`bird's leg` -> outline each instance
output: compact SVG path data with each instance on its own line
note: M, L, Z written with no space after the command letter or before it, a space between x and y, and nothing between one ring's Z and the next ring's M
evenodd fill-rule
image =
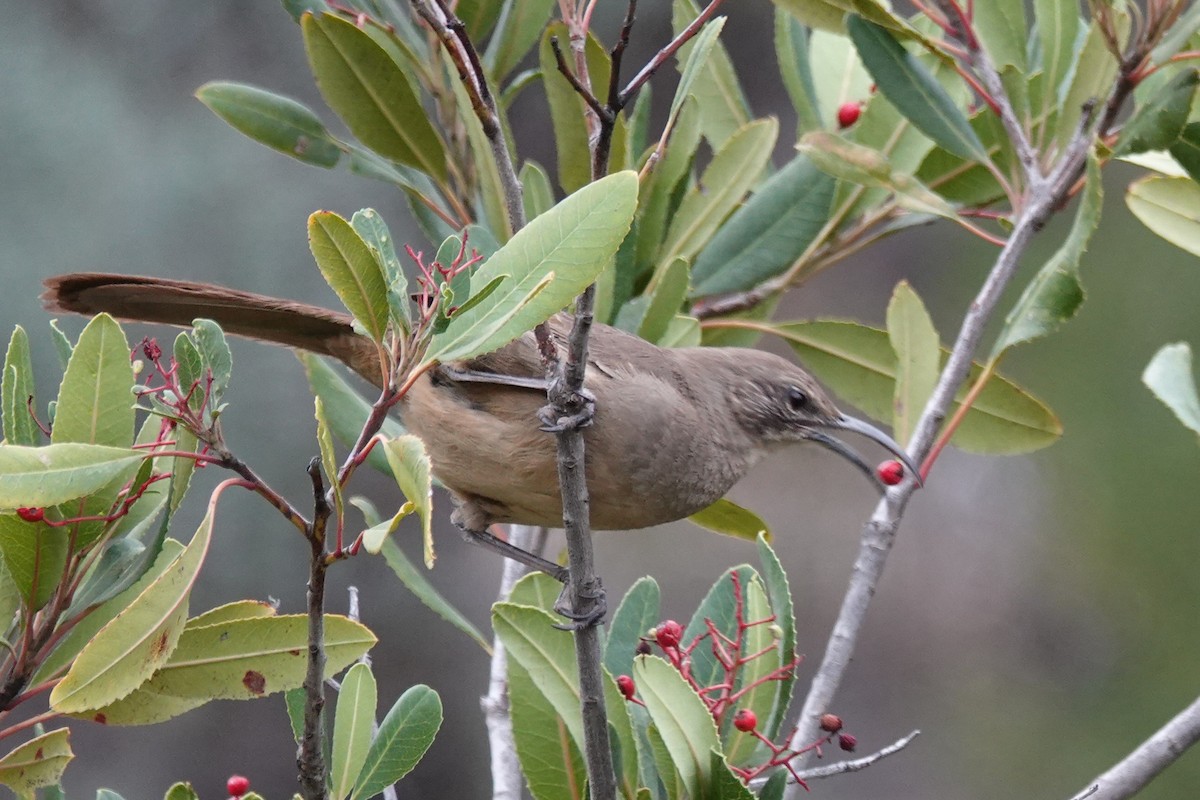
M545 573L557 580L565 584L569 577L568 569L518 547L493 535L485 530L473 530L455 519L456 524L467 541L484 546L506 558L514 560L527 566Z
M596 400L595 396L589 389L582 388L576 393L574 405L578 407L577 411L564 416L558 416L553 406L548 404L540 408L538 412L538 418L543 424L539 427L543 432L556 433L566 430L584 428L590 426L594 419Z
M600 624L607 613L606 594L597 576L592 583L581 590L580 598L590 606L586 611L576 612L572 601L570 585L564 582L563 588L553 607L555 612L572 621L568 624L554 625L558 629L574 631Z
M466 382L483 383L532 389L545 392L547 388L547 382L545 378L528 376L507 375L491 372L459 368L448 364L443 364L438 367L440 375L453 382Z

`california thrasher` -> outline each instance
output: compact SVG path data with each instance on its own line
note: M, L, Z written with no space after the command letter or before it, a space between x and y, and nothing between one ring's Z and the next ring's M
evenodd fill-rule
M595 398L594 423L585 429L586 469L593 529L637 529L685 518L720 499L763 455L780 445L811 440L833 450L873 477L871 466L827 431L847 430L868 436L900 458L916 478L917 470L898 444L874 426L840 413L828 395L806 371L781 357L753 349L706 347L665 349L610 326L596 323L591 332L585 386ZM425 441L436 477L455 495L455 522L478 540L544 570L547 562L525 559L485 532L491 522L558 527L563 522L554 440L536 424L546 398L543 367L531 333L495 351L465 363L438 366L420 378L398 406L405 427ZM354 330L350 315L290 301L203 284L137 276L81 273L49 278L43 299L50 310L89 314L106 312L123 319L186 326L199 317L215 320L226 332L332 356L375 385L381 383L376 345ZM571 318L561 313L549 322L553 336L565 337Z

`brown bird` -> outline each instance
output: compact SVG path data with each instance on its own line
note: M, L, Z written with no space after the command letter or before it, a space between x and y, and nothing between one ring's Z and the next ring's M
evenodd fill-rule
M596 324L591 331L585 386L596 400L593 423L585 429L586 467L593 529L637 529L681 519L719 500L762 456L782 445L812 440L840 454L874 479L870 465L827 431L845 430L868 436L901 459L914 477L919 473L900 446L879 429L842 413L810 374L784 358L748 348L662 348L608 325ZM562 517L554 438L539 430L538 415L546 400L543 367L531 333L496 351L464 363L441 365L421 377L398 406L405 427L425 441L434 474L452 493L457 504L454 521L478 540L542 570L548 562L528 560L485 532L492 522L561 527ZM380 377L376 345L353 329L351 315L305 304L203 284L136 276L82 273L49 278L43 299L49 310L89 314L107 312L122 319L187 326L198 316L214 320L227 332L331 356L378 386ZM549 321L553 335L565 338L572 318L562 313ZM560 579L564 570L551 565Z

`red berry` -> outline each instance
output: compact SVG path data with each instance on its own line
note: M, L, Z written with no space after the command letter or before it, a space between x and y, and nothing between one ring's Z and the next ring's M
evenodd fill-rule
M616 678L617 685L621 693L626 700L632 700L634 696L636 688L633 679L628 675L623 674Z
M228 778L227 783L227 790L232 797L239 798L246 794L250 786L250 782L248 778L238 775L233 775Z
M821 716L819 720L821 730L830 733L835 733L841 730L843 726L843 720L838 716L831 713L826 713Z
M838 738L839 747L844 751L852 752L856 749L857 743L856 737L850 734L840 734Z
M655 631L656 640L659 645L664 648L674 648L678 646L683 634L683 628L677 621L671 620L667 620L660 624Z
M904 478L904 468L902 464L895 460L890 460L882 463L877 467L877 475L880 481L886 485L891 486L899 484Z
M754 731L757 726L757 718L755 712L749 709L741 709L736 712L733 721L734 727L739 731L746 733Z
M860 102L846 102L839 107L837 113L837 120L840 128L844 129L851 126L859 119L862 110Z
M38 522L44 520L44 508L38 507L23 507L17 509L17 514L23 521L30 522Z

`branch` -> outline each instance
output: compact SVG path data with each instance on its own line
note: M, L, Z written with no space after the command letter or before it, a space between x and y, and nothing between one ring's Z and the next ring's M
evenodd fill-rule
M315 458L309 463L308 473L312 481L314 498L314 519L308 537L310 545L310 569L307 595L308 617L308 639L307 667L303 686L305 693L304 724L297 760L301 793L305 800L323 800L327 797L323 715L325 703L324 682L326 655L324 648L324 600L327 563L325 556L325 536L326 524L331 510L325 499L325 492L320 470L320 458Z
M1075 796L1072 800L1123 800L1134 796L1161 772L1181 757L1186 750L1200 741L1200 698L1198 698L1122 760L1090 783L1088 788Z
M713 16L724 0L712 0L706 8L682 31L669 43L658 52L636 75L619 94L619 106L624 107L659 68L685 44L694 37L707 21Z
M852 772L856 772L871 766L881 760L900 751L905 748L920 735L920 730L914 730L906 736L870 755L854 759L837 762L796 772L795 777L805 781L835 776ZM752 788L757 788L759 784L765 784L766 780L760 778L751 783Z

